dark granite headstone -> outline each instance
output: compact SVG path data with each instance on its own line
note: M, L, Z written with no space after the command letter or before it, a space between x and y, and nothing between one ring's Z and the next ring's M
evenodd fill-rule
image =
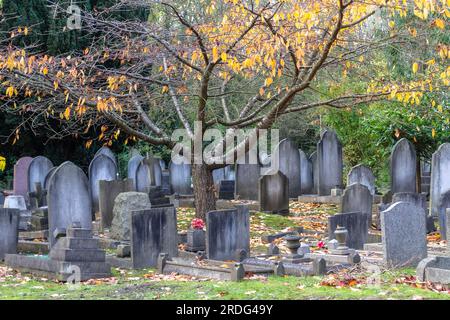
M368 229L369 227L367 214L359 212L351 212L347 213L339 213L329 217L328 220L328 230L329 240L335 239L334 232L336 230L337 226L341 226L347 228L348 234L346 244L349 248L356 249L363 249L364 245L367 241L368 235Z
M250 241L249 218L249 212L247 207L243 206L238 206L236 209L212 211L207 213L206 218L206 252L209 259L216 260L236 260L241 250L244 250L249 257L250 253Z
M75 221L80 222L83 229L92 229L92 204L89 189L89 181L84 172L77 166L70 162L65 162L58 167L50 178L47 194L49 229L49 243L51 248L54 244L55 240L53 233L55 229L60 228L66 229L72 225Z
M113 211L115 199L120 193L133 191L133 180L129 179L122 180L115 180L111 181L101 180L99 182L99 209L102 229L106 228L110 228L113 218Z
M235 187L235 181L233 180L221 180L219 186L219 195L218 197L219 199L230 200L234 199Z
M18 209L12 209L0 208L0 260L4 260L5 254L12 254L16 253L18 240L18 234L20 214Z
M402 138L394 145L390 158L391 189L393 194L400 192L416 192L416 153L414 145L406 139Z
M289 183L288 179L284 174L277 170L277 173L272 175L266 175L262 176L259 180L259 198L260 210L264 212L276 213L281 214L289 214Z
M172 257L177 256L178 248L177 249L178 241L177 228L176 211L174 207L165 207L161 208L155 208L137 211L132 211L131 244L131 255L133 268L146 268L156 266L159 254L162 253L167 253Z

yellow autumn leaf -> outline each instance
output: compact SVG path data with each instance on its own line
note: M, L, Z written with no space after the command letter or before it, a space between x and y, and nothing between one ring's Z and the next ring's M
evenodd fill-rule
M1 156L0 157L0 171L4 172L3 171L5 170L6 166L6 158Z
M445 23L441 18L440 20L439 18L435 20L435 24L438 28L443 29L445 28Z
M221 60L224 62L228 61L227 60L227 53L226 52L222 52L221 55Z
M434 128L432 130L432 137L434 138L436 134L436 132Z
M418 67L418 63L415 62L412 67L412 69L413 73L417 73L419 65Z
M217 47L213 47L212 52L213 58L213 62L216 62L219 58L218 50Z
M266 78L265 82L265 86L267 87L271 85L273 83L273 79L271 77L267 77L269 78Z

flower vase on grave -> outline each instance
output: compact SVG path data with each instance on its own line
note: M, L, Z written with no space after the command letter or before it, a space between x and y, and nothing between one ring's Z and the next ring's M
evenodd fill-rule
M338 243L338 245L336 249L331 250L331 253L334 254L343 255L347 255L351 253L348 246L346 246L346 242L348 234L348 232L346 228L338 225L334 233L336 239Z
M290 263L299 263L303 261L303 254L299 254L298 251L301 245L300 244L300 236L292 235L288 235L283 238L286 242L286 246L289 250L290 252L291 253L284 257L283 258L284 261Z
M204 228L204 223L202 219L193 219L190 229L187 232L187 239L186 250L195 252L198 251L204 251L206 247L206 234L203 228Z

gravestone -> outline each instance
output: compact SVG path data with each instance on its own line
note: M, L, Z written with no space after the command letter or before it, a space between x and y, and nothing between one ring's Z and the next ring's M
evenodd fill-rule
M243 206L237 206L236 209L211 211L206 214L206 251L208 259L217 260L236 260L238 255L244 250L248 257L250 254L250 241L249 218L249 212L247 207Z
M278 170L285 175L288 180L289 186L289 197L292 198L298 197L300 194L301 177L300 172L300 155L296 146L292 141L288 139L283 139L278 145L271 157L271 161L273 164L275 170Z
M49 230L49 244L51 248L56 242L54 234L55 229L66 229L71 226L73 222L79 222L83 229L92 229L92 206L91 197L89 189L89 180L83 171L71 162L67 161L59 166L52 175L49 181L47 195Z
M435 231L434 220L432 216L427 215L428 209L427 211L427 206L426 195L422 193L412 193L404 192L402 193L397 193L392 196L392 203L404 201L402 202L408 202L412 203L416 206L423 208L426 216L427 233ZM383 211L389 207L389 205L386 205L384 209L379 211Z
M416 153L415 148L411 142L404 138L401 138L394 146L391 153L390 160L391 188L393 194L400 192L416 192Z
M217 168L219 169L214 169L212 172L214 184L217 185L223 180L225 179L225 168Z
M27 196L28 188L28 169L30 164L33 159L34 158L28 157L23 157L18 160L14 166L14 178L13 183L14 195L20 195L25 197Z
M50 169L46 176L44 180L44 184L43 185L44 190L48 190L48 184L50 180L52 174L56 171L57 167L54 167Z
M12 196L7 196L5 199L4 206L2 207L9 209L15 209L19 210L20 217L19 222L19 230L26 231L29 229L29 224L31 220L32 215L31 211L27 209L27 207L26 202L24 197L19 195L10 195ZM1 239L1 234L0 236L0 241Z
M312 163L305 153L305 152L300 149L299 148L300 162L300 186L301 194L313 194L314 192L313 167Z
M176 211L174 207L162 207L136 211L133 211L131 217L131 256L133 268L146 268L156 266L159 254L162 253L167 253L170 257L174 257L178 255L178 241L177 228Z
M2 207L4 203L5 198L2 192L0 190L0 207Z
M131 241L131 213L132 211L148 209L151 208L151 205L148 194L144 193L134 192L126 192L118 195L115 199L113 211L113 218L111 227L110 232L110 238L121 241Z
M172 190L170 182L170 174L169 170L163 170L161 174L161 185L164 195L170 195L172 194Z
M235 176L235 199L246 200L258 200L258 182L260 177L261 167L258 160L257 163L250 163L249 159L249 155L247 152L246 156L236 163Z
M173 193L184 195L189 195L193 194L191 179L191 165L186 163L177 164L172 162L169 164L170 178L170 182Z
M443 193L450 191L450 143L445 143L440 145L437 151L432 155L431 174L430 199L430 214L434 217L441 217L442 213L442 206L441 202Z
M318 187L318 191L319 195L324 195L329 196L331 193L331 189L337 187L342 187L343 183L342 174L343 167L342 152L342 146L335 132L330 130L327 130L322 133L321 138L317 145Z
M159 159L151 157L147 157L142 159L137 168L136 175L136 191L141 192L147 192L151 186L161 186L162 182L162 172Z
M450 207L450 190L441 195L441 196L439 200L438 210L439 216L438 215L439 224L440 228L439 229L441 237L441 239L446 240L447 240L447 230L446 209Z
M50 170L54 167L52 162L48 158L41 156L33 158L28 168L28 192L37 192L35 183L41 183L41 187L45 185L45 179Z
M281 214L289 214L289 183L288 179L284 174L279 171L278 170L276 174L270 175L266 175L262 176L259 180L259 197L260 211Z
M346 244L349 248L356 249L363 249L364 245L367 241L369 224L368 223L368 216L366 213L356 212L349 212L347 213L339 213L329 217L328 220L328 232L329 240L335 239L334 233L337 228L337 226L341 226L347 229L348 235L346 240Z
M425 218L425 214L423 208L415 206L413 203L405 202L398 202L393 204L387 209L381 212L381 224L383 251L384 260L388 267L394 267L415 266L423 259L427 257L426 223Z
M375 178L373 174L371 169L364 165L360 164L353 167L348 174L347 179L347 185L350 185L354 183L359 183L367 187L372 195L373 197L375 194Z
M139 155L134 155L128 162L128 166L127 173L128 179L132 179L133 180L133 184L134 190L137 190L136 179L136 175L137 169L140 163L144 158L143 156Z
M354 183L346 188L343 194L341 203L340 212L344 213L353 212L360 212L367 215L368 221L368 225L370 228L372 221L372 207L373 197L367 187L363 185L358 183Z
M312 167L313 177L313 189L312 193L314 194L318 194L318 178L319 174L318 173L319 171L317 157L317 150L310 155L309 159L311 163Z
M227 165L225 168L225 180L235 180L235 169L234 165Z
M113 218L113 213L114 203L117 196L121 193L134 191L133 188L133 179L125 179L123 180L115 180L111 181L101 180L99 182L99 207L101 223L101 228L103 229L111 227L111 225Z
M98 150L94 156L94 158L100 155L104 155L108 157L113 161L117 168L118 166L117 159L115 154L113 153L109 147L105 146L103 146Z
M218 198L221 199L228 200L232 200L234 199L235 187L235 181L233 180L221 180L219 186L219 194Z
M118 170L116 165L112 159L104 154L99 154L92 160L89 166L89 177L90 189L93 206L94 213L99 211L99 181L103 180L106 181L112 181L117 179L118 174Z
M5 254L13 254L17 252L18 234L20 214L18 209L0 208L0 261L5 259Z

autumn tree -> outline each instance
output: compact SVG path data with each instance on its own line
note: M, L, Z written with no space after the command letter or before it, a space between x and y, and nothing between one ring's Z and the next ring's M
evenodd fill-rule
M98 140L111 144L120 134L132 139L173 148L175 143L171 138L171 127L167 126L167 117L175 117L192 142L198 139L207 129L216 128L232 134L241 129L253 128L242 142L226 150L222 160L252 146L254 139L262 130L271 128L276 121L295 113L319 107L344 108L389 98L412 105L418 104L426 92L448 90L450 70L446 65L449 57L448 46L439 42L434 49L435 63L415 61L410 67L414 76L410 81L399 81L391 77L388 65L373 63L383 50L412 35L408 29L390 22L386 26L379 18L380 13L423 20L431 24L440 32L448 31L444 20L450 16L448 0L371 0L362 2L354 0L279 1L239 0L162 1L124 0L121 5L148 8L150 13L149 22L115 19L101 11L83 13L83 26L91 33L102 32L106 45L100 48L93 46L87 47L81 55L59 56L29 54L12 46L2 49L0 55L0 75L6 87L4 108L8 107L10 111L30 114L30 118L45 125L49 118L60 119L66 132L80 137L92 127L101 128ZM215 208L212 170L225 166L223 161L203 161L192 164L196 213L198 217ZM352 78L358 85L340 90L323 86L330 77L338 83L341 78ZM20 95L39 98L18 105L15 97ZM21 135L18 126L14 140ZM220 150L226 137L215 150Z

